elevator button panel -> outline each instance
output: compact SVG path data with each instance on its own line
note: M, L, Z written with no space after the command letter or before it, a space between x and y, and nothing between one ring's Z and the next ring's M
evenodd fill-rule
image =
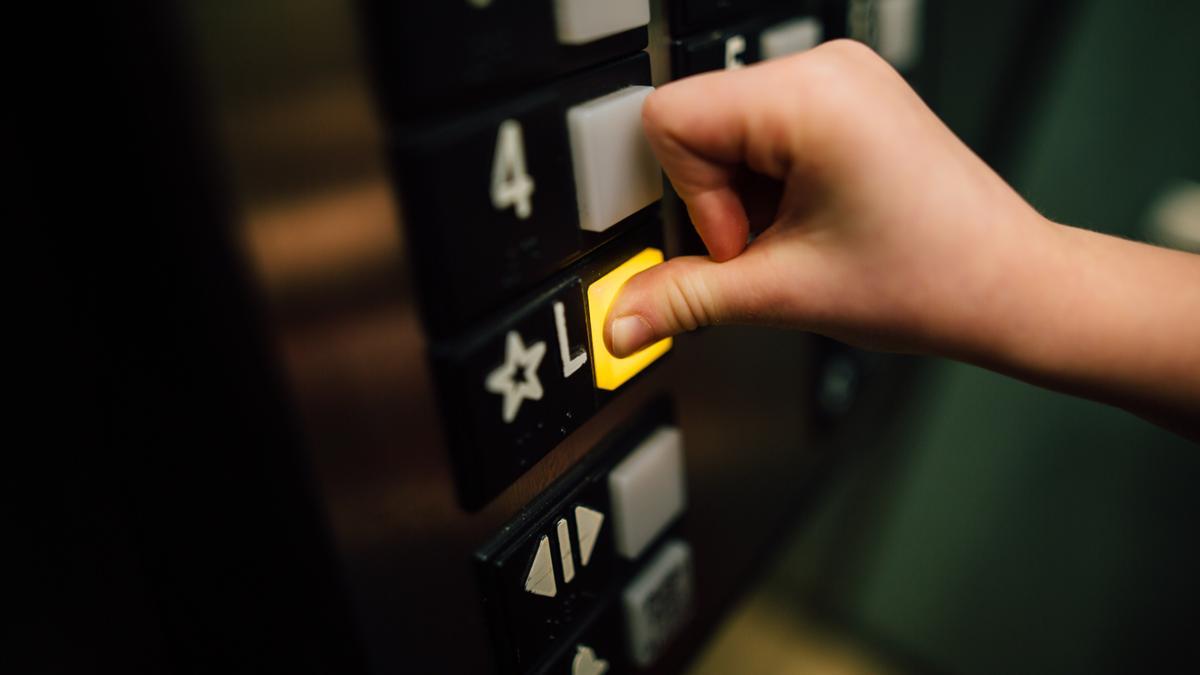
M530 671L531 675L619 675L632 672L633 666L628 654L627 638L623 620L618 604L607 598L595 614L584 621L570 636L566 637L558 651L542 666Z
M725 29L712 31L678 41L674 45L672 59L672 67L677 78L714 70L734 70L759 61L758 23L752 23L733 26Z
M672 34L680 35L734 20L762 6L768 0L668 0Z
M739 21L731 21L715 28L690 35L678 35L672 42L672 71L675 78L716 70L734 70L760 61L796 53L815 46L828 36L835 35L842 20L833 18L828 7L822 9L811 3L799 3L795 6L781 5L772 10L758 13L751 18Z
M509 484L594 412L595 401L581 286L578 278L568 278L473 334L435 347L434 362L452 454L459 469L460 491L465 502L476 505Z
M642 129L641 112L643 103L654 87L631 86L585 102L570 108L567 115L580 227L591 232L602 232L662 197L662 176L660 167Z
M662 176L640 129L640 100L651 90L648 58L643 53L585 71L532 91L438 121L399 127L391 156L402 187L400 198L408 240L412 244L426 323L432 334L455 335L513 298L537 285L615 236L630 217L657 201L662 195ZM576 194L588 199L586 209L576 202ZM581 231L581 213L589 216Z
M610 512L602 474L587 477L514 528L519 530L516 536L506 539L481 556L480 571L493 619L493 630L507 657L506 662L510 672L523 672L547 654L559 648L597 611L616 572Z
M546 90L409 134L398 149L398 169L404 186L403 203L409 237L420 254L414 256L422 274L426 313L442 324L441 317L478 315L505 296L549 276L577 254L582 244L575 226L576 210L569 155L563 141L566 129L558 98Z
M648 250L659 252L662 234L656 212L643 215L635 227L548 281L546 286L498 310L492 319L461 336L433 343L431 353L445 431L462 506L476 510L518 478L612 398L610 392L596 386L594 366L598 357L591 338L585 288L595 288L598 279L607 279L611 271ZM649 362L636 366L640 372Z
M610 472L608 479L615 537L617 551L625 558L635 559L684 512L686 502L682 434L677 427L663 426L653 432Z
M623 284L636 274L663 262L664 258L661 249L646 248L623 262L590 284L587 289L588 308L596 386L600 389L609 391L615 390L669 351L672 345L672 338L666 338L626 358L618 358L610 353L603 339L605 319Z
M397 2L393 0L365 0L363 28L373 37L371 57L381 84L380 97L386 115L396 121L430 116L431 112L450 107L463 108L528 90L560 76L645 49L648 33L636 2L607 0L456 0L452 2ZM593 10L617 4L620 10L610 17ZM596 6L589 14L586 5Z
M641 466L656 460L645 453L647 447L683 452L668 404L661 399L600 445L510 523L476 555L476 563L496 649L503 673L570 673L572 668L620 667L613 672L626 672L624 665L658 650L645 645L661 643L682 619L677 590L660 590L678 583L665 581L665 564L657 561L668 546L678 547L674 516L665 523L648 510L624 515L655 519L652 527L663 545L644 547L640 555L618 556L616 522L612 488L613 478L632 457ZM624 481L626 499L630 490L662 488L653 482ZM670 615L651 617L647 614L663 606L671 610ZM682 457L674 457L668 470L682 469ZM675 477L683 481L681 470Z

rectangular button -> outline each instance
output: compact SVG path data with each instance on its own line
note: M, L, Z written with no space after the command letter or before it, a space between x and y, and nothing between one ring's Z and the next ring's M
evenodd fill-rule
M683 541L674 540L667 542L626 588L622 594L622 599L630 659L643 668L652 664L661 654L671 638L678 633L689 617L693 604L693 579L690 548Z
M822 40L822 28L819 20L812 17L801 17L782 22L769 27L762 32L760 39L760 45L761 57L765 60L784 56L805 51L814 47Z
M915 66L920 56L922 33L922 0L879 0L875 6L878 17L878 36L876 48L880 55L900 71L906 71Z
M502 314L502 319L460 339L433 347L434 364L445 426L457 474L462 502L468 508L476 508L492 497L541 458L594 412L596 404L593 386L581 285L575 277L534 297L520 307Z
M662 179L660 167L642 129L641 110L644 100L654 89L649 86L630 86L569 108L567 119L575 178L580 227L591 232L601 232L662 197Z
M673 426L662 426L655 430L609 473L608 480L617 550L626 559L635 559L684 511L686 504L686 486L684 467L682 435L679 429Z
M589 320L593 350L593 368L597 387L604 390L614 390L643 370L671 349L672 339L666 338L626 358L619 358L611 354L604 343L603 336L605 318L621 286L635 274L663 262L664 258L660 249L647 248L623 262L588 286L587 293Z
M600 3L595 0L555 0L555 13L558 41L564 44L579 45L628 30L648 25L650 19L649 0L604 0Z

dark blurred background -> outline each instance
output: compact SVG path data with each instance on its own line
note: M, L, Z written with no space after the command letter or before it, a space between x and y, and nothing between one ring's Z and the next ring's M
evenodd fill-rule
M1192 651L1200 572L1200 448L1122 411L1056 394L962 364L931 360L918 384L893 402L907 411L873 448L857 448L852 468L838 476L815 516L787 547L763 586L749 598L697 665L697 673L922 672L967 674L1144 672ZM1043 213L1055 220L1140 240L1155 240L1155 206L1172 187L1200 182L1200 2L1067 1L927 1L926 41L915 79L945 122Z

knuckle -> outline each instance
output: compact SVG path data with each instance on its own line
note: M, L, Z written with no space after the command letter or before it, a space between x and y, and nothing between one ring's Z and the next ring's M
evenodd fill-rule
M702 326L709 325L716 316L714 298L710 288L702 276L692 269L677 264L674 273L668 276L669 281L666 288L666 299L667 319L677 330L690 331Z
M871 47L860 41L847 38L840 38L823 44L818 49L823 53L846 64L862 67L867 66L872 66L885 62Z
M844 84L856 82L864 78L873 78L891 70L890 66L870 47L859 41L843 38L823 44L812 50L818 70L832 84Z

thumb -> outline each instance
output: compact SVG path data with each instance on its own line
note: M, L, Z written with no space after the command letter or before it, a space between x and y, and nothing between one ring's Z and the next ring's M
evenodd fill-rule
M678 257L644 271L629 279L622 287L609 311L604 328L604 342L613 355L623 358L662 339L702 326L726 322L753 322L760 317L766 319L765 309L770 306L765 286L758 281L767 277L751 247L741 255L725 262L716 262L709 258L696 256Z

